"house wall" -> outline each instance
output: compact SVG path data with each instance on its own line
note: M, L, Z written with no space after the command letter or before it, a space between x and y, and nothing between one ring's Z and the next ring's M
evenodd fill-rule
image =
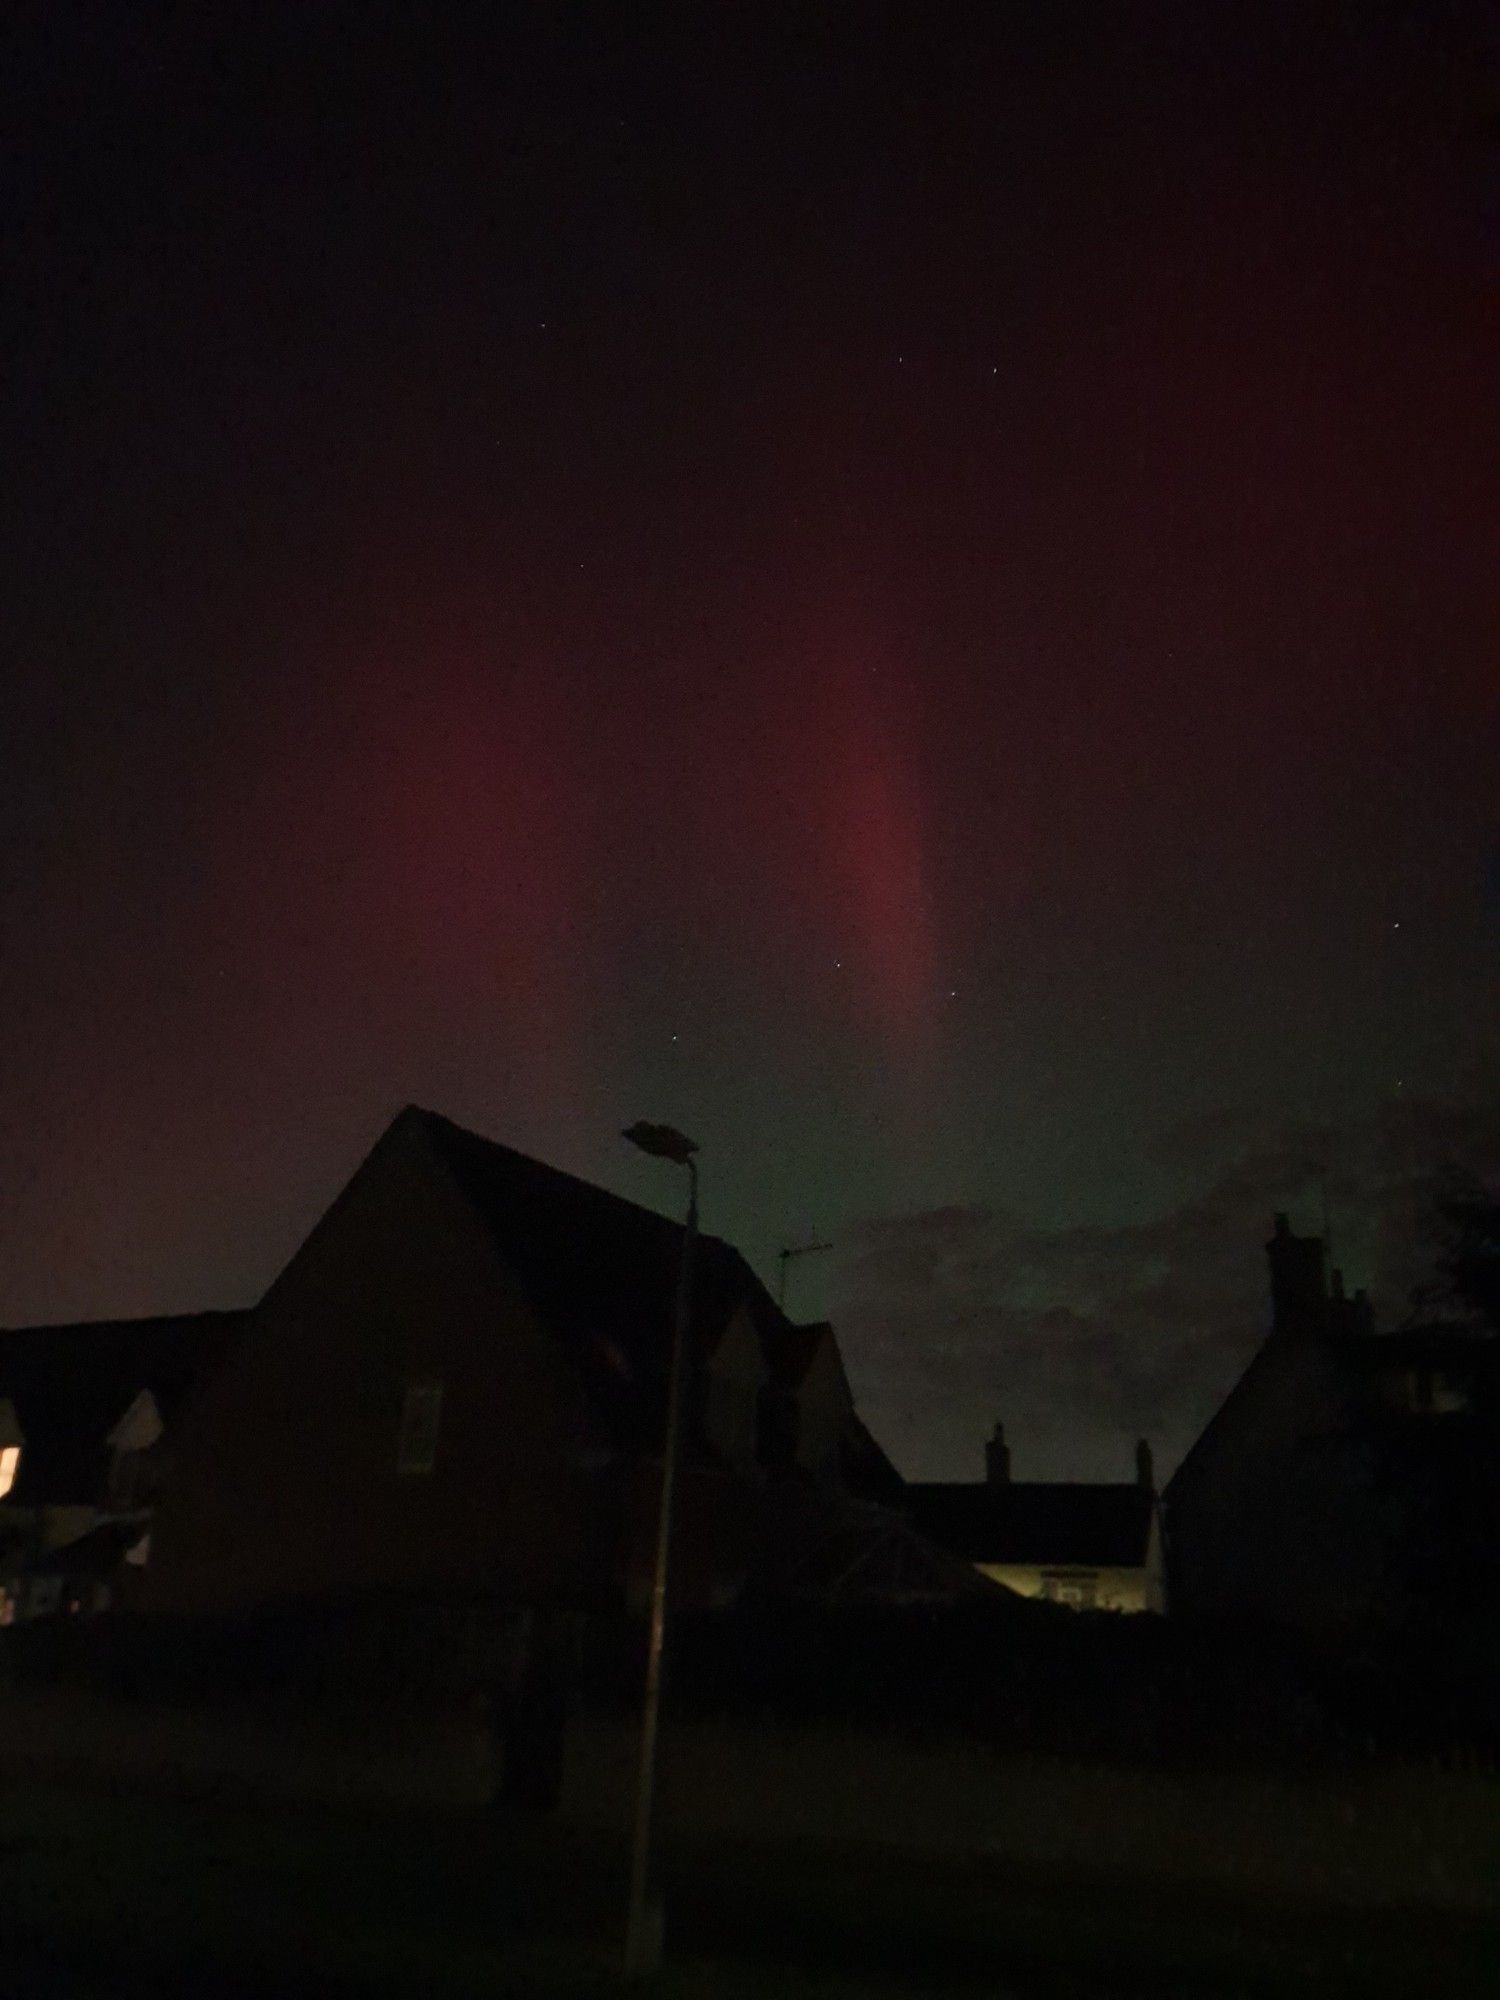
M580 1393L555 1342L540 1329L485 1232L410 1125L393 1127L254 1313L236 1353L204 1394L175 1438L173 1470L158 1508L144 1593L147 1608L174 1613L240 1613L283 1598L405 1589L489 1589L533 1599L575 1592L584 1584L589 1504L582 1466L587 1430ZM443 1393L435 1466L429 1474L398 1474L397 1443L407 1385L441 1380Z
M758 1396L767 1378L761 1342L748 1309L742 1305L734 1312L708 1363L708 1383L704 1422L709 1443L728 1465L747 1470L755 1464Z
M1385 1588L1370 1464L1351 1426L1352 1389L1335 1347L1312 1331L1269 1336L1211 1427L1169 1485L1167 1500L1167 1564L1173 1610L1199 1616L1291 1625L1332 1634L1379 1612Z
M1133 1613L1159 1609L1161 1605L1152 1601L1154 1595L1148 1567L1089 1567L1069 1565L975 1564L980 1573L1025 1597L1040 1598L1050 1594L1046 1586L1050 1579L1077 1579L1091 1581L1095 1592L1093 1608Z
M1144 1587L1146 1611L1164 1615L1168 1607L1168 1591L1161 1503L1157 1498L1153 1508L1148 1540Z
M763 1486L736 1470L682 1462L676 1475L668 1576L669 1603L674 1610L721 1608L735 1601L743 1587L759 1546ZM618 1471L619 1511L615 1568L623 1580L625 1605L636 1614L647 1611L652 1597L662 1473L658 1459L623 1464Z

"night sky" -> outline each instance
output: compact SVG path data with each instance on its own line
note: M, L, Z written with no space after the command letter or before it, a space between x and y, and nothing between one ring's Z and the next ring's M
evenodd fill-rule
M110 3L6 9L0 879L0 1320L236 1305L257 1296L396 1109L411 1099L656 1206L681 1190L616 1136L635 1117L672 1119L701 1143L706 1226L739 1242L773 1285L778 1246L824 1235L837 1247L794 1267L790 1308L835 1314L867 1416L908 1473L977 1476L983 1435L1004 1414L1021 1476L1125 1476L1142 1429L1169 1467L1264 1325L1262 1245L1272 1206L1289 1206L1395 1305L1412 1181L1444 1157L1500 1165L1500 721L1493 580L1493 47L1482 6L1075 6L192 8Z

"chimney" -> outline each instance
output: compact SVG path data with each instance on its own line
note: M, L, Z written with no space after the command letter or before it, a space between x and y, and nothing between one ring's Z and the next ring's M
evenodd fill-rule
M986 1475L987 1483L991 1485L1004 1485L1010 1482L1010 1452L1005 1440L1003 1423L996 1422L991 1438L985 1447Z
M1332 1275L1332 1294L1329 1306L1329 1319L1332 1330L1345 1337L1356 1339L1373 1332L1373 1314L1368 1296L1363 1288L1355 1290L1352 1295L1346 1294L1342 1273L1336 1270Z
M1142 1439L1137 1442L1135 1449L1136 1483L1149 1492L1155 1492L1153 1455L1149 1441Z
M1273 1333L1315 1330L1322 1324L1327 1298L1324 1264L1327 1249L1323 1237L1297 1237L1292 1231L1287 1213L1278 1211L1273 1218L1273 1235L1266 1248L1270 1268Z

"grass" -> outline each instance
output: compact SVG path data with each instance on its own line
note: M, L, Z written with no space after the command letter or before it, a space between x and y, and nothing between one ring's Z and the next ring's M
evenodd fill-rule
M522 1833L475 1809L311 1807L226 1796L177 1801L132 1790L29 1782L9 1787L0 1803L0 1889L5 1955L0 1988L9 2000L128 2000L210 1992L234 2000L307 1993L330 1996L587 1995L613 1991L624 1878L622 1850L608 1830ZM908 1994L1238 1996L1356 1993L1368 1997L1489 1995L1500 1973L1494 1906L1475 1887L1499 1854L1494 1786L1464 1789L1458 1848L1473 1858L1474 1883L1454 1894L1414 1881L1408 1895L1325 1879L1301 1893L1294 1882L1162 1868L1149 1848L1095 1860L1053 1838L1045 1851L906 1852L888 1843L710 1832L667 1839L664 1854L669 1966L658 1988L665 2000ZM1080 1778L1058 1770L1057 1797L1076 1816ZM1031 1768L1028 1811L1045 1795L1045 1771ZM1092 1811L1109 1795L1110 1773L1094 1772ZM1215 1792L1205 1780L1198 1808L1212 1816Z

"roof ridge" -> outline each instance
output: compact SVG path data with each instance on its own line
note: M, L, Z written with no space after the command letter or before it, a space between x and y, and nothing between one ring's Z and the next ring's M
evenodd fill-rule
M183 1312L153 1313L59 1321L42 1321L0 1326L0 1338L13 1334L82 1332L88 1330L110 1329L124 1331L177 1324L244 1317L254 1310L254 1306L206 1308Z
M392 1123L405 1119L419 1120L438 1129L439 1136L452 1134L462 1141L481 1147L492 1154L503 1155L556 1181L562 1182L594 1199L603 1200L663 1226L680 1230L684 1225L682 1219L653 1208L502 1141L473 1130L442 1113L409 1103ZM699 1229L698 1242L717 1245L740 1255L735 1246L716 1234Z

